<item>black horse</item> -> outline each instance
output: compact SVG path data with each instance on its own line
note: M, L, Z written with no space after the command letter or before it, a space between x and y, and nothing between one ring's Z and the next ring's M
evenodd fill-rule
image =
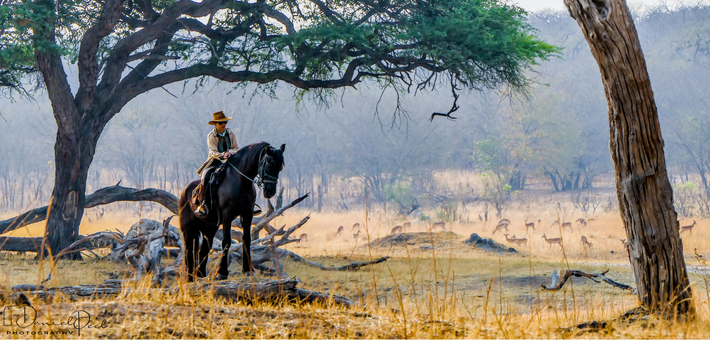
M283 153L286 149L284 144L277 150L264 141L246 146L230 157L224 169L224 178L215 192L212 200L215 204L211 206L209 215L203 219L196 216L189 200L200 181L195 181L189 184L181 195L179 205L180 223L186 250L185 257L188 273L188 280L193 282L194 276L203 277L207 274L206 267L207 259L220 222L223 228L223 235L231 235L231 223L237 216L241 216L241 224L243 229L242 264L243 272L249 276L254 272L250 250L251 242L251 227L256 194L254 184L263 185L264 198L271 198L276 194L278 176L284 165ZM229 237L222 242L222 253L217 280L228 279L229 253L230 244Z

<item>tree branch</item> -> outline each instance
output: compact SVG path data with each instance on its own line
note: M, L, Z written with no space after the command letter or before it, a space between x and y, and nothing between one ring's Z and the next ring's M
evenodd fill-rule
M88 112L90 108L94 103L96 84L100 70L99 69L97 52L99 47L100 41L114 31L114 28L120 19L123 5L123 0L106 0L103 6L103 12L98 22L87 30L82 39L79 51L78 65L79 87L76 97L75 102L82 112Z
M298 198L285 206L280 208L275 211L271 210L273 208L269 201L270 213L268 210L266 215L256 224L252 231L253 238L258 238L259 232L268 225L269 222L275 218L283 214L286 210L291 208L302 201L306 199L309 195L307 192L304 196Z
M101 81L98 87L98 91L107 97L114 94L126 65L130 54L140 47L163 36L175 26L178 18L184 15L196 17L200 17L208 15L216 11L224 6L220 0L207 0L202 2L182 1L178 1L164 10L158 18L142 29L118 41L114 47L110 57L108 58L106 67ZM145 76L150 72L144 72ZM168 34L172 36L173 32Z
M319 263L309 261L299 255L287 250L279 249L279 251L285 252L284 257L287 257L293 261L303 263L308 265L314 267L327 271L357 271L362 267L380 263L384 262L391 258L388 256L382 257L372 261L360 262L354 262L343 266L335 267L328 267L323 265Z

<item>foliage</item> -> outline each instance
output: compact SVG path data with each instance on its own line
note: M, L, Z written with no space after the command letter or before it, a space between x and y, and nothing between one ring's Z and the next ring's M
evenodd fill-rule
M704 191L695 183L689 181L684 183L676 183L673 187L673 192L674 204L677 212L680 216L685 218L692 217L695 215L706 217L710 214L707 197L704 195Z
M390 185L386 186L386 196L387 200L394 202L397 206L399 214L408 214L418 207L417 199L412 193L411 184L403 181L397 181L394 185Z
M451 200L451 201L441 204L439 208L436 212L437 217L437 221L449 222L453 222L457 221L460 216L457 212L458 212L458 206L459 202L455 200Z
M498 218L501 218L505 208L510 199L511 186L507 184L500 178L494 175L492 172L488 171L480 174L479 176L483 185L483 192L482 197L488 201L496 210L496 214Z
M555 101L544 97L544 91L536 87L531 87L531 93L534 97L529 100L522 98L516 98L507 106L488 102L484 118L488 123L482 130L483 138L475 143L472 160L478 169L485 171L491 171L514 190L521 190L525 188L525 183L528 176L534 175L550 158L545 156L549 153L562 154L564 149L552 147L561 130L559 124L563 129L571 125L563 125L560 121L559 109L550 103ZM539 96L545 99L535 99Z
M305 90L328 89L354 85L368 78L379 79L394 78L403 86L434 87L439 77L429 77L430 73L445 73L452 83L478 88L493 88L504 84L522 89L528 82L525 73L531 66L556 54L558 49L536 38L523 9L494 0L456 0L364 2L335 0L287 2L273 0L255 3L210 1L191 3L168 0L144 3L115 1L99 2L80 0L56 2L49 0L27 1L7 0L0 11L0 66L2 85L22 90L22 77L37 70L34 50L69 57L81 67L91 66L82 63L83 54L96 49L96 65L109 77L118 70L133 71L128 80L155 79L145 90L193 77L213 76L226 81L267 83L278 79ZM147 76L154 70L171 73L171 77ZM129 61L140 61L137 67L128 67Z

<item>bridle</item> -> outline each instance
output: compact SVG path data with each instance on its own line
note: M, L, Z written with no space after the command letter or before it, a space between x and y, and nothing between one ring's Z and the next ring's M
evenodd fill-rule
M265 150L262 150L262 155L260 155L260 159L259 163L258 172L257 177L258 175L258 182L261 184L257 184L260 188L262 187L264 183L272 183L276 184L278 181L278 177L275 177L265 173L266 161L266 157L262 157ZM257 179L255 177L255 183L257 183Z
M266 157L264 157L264 153L266 149L264 149L260 154L259 159L259 163L258 167L257 174L253 180L247 176L238 169L232 163L228 161L227 163L242 176L256 185L262 190L264 183L272 183L277 184L278 178L265 173Z

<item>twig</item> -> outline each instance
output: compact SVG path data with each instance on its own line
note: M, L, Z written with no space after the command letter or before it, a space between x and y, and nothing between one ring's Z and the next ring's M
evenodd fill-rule
M577 270L566 270L565 273L559 281L555 282L556 280L552 280L551 286L541 285L541 287L547 290L560 290L568 280L571 276L582 277L586 277L597 283L603 281L617 288L630 291L635 294L637 293L636 288L623 284L617 282L604 276L610 271L608 269L602 273L598 274L591 274L587 273ZM553 274L553 278L556 276L556 270Z

